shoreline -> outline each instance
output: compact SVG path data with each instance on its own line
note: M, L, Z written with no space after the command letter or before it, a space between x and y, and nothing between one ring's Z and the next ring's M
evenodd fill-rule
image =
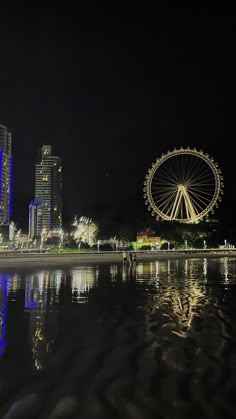
M52 254L48 253L22 254L16 254L0 255L0 268L11 267L44 266L42 267L51 266L55 266L59 265L62 266L79 264L102 263L123 263L122 252L108 252L86 253L64 253ZM140 262L159 260L189 259L216 258L222 258L227 257L232 258L236 257L236 251L221 251L213 250L208 252L200 251L175 251L153 252L149 251L135 252L136 254L137 263Z

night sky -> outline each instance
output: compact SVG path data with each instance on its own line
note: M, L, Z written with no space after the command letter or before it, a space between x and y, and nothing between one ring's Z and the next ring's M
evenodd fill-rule
M83 15L79 10L72 8L68 11L59 7L52 12L48 11L15 10L11 13L0 5L0 123L6 125L13 134L14 172L14 193L13 200L14 218L20 226L27 227L29 201L34 198L34 168L38 147L44 144L52 144L54 154L62 157L64 170L63 181L63 207L65 224L70 222L75 214L91 216L120 223L128 223L134 220L145 223L146 209L142 195L142 183L148 168L158 155L172 148L186 145L203 149L218 161L225 178L225 195L218 215L231 220L236 210L235 185L235 156L234 152L235 132L235 108L236 86L234 16L211 10L175 8L148 15L100 16Z

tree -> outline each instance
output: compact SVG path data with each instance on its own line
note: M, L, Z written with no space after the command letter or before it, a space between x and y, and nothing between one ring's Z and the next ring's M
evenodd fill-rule
M98 229L98 225L90 218L83 216L78 220L76 216L72 225L77 228L75 228L74 232L72 234L73 238L76 242L78 245L82 243L89 245L90 247L97 243L97 239Z

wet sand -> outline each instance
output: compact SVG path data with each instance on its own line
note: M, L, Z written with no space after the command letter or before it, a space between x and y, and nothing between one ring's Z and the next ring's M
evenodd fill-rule
M21 377L16 378L16 382L5 383L5 388L1 388L2 400L10 398L8 392L13 394L6 406L4 418L57 418L71 419L69 418L92 419L141 418L151 417L148 412L152 412L152 407L146 399L148 381L153 373L153 364L150 357L148 345L144 338L144 325L142 319L130 311L126 300L120 307L116 308L111 320L107 320L107 312L87 312L81 320L72 313L70 317L57 340L64 339L59 349L48 363L44 371L35 376L29 377L26 381ZM142 402L139 400L142 393Z

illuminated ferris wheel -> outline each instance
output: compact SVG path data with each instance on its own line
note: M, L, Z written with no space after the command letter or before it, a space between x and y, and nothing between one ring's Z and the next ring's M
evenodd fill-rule
M206 216L210 213L214 214L214 207L218 208L218 203L222 200L221 196L223 193L223 177L217 163L201 150L180 147L180 149L175 149L164 154L153 163L146 176L144 183L144 196L146 205L153 216L166 220L187 223L194 223Z

